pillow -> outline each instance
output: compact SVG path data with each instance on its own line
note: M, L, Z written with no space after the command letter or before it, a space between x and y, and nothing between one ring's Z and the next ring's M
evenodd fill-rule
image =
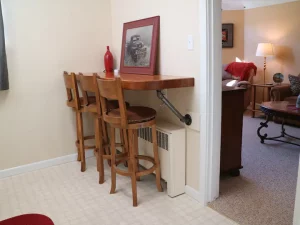
M224 70L227 68L228 64L223 64L222 67L222 80L231 79L232 79L232 75L226 71Z
M291 87L290 87L293 94L294 95L299 95L300 93L300 76L289 75L288 77L291 85Z

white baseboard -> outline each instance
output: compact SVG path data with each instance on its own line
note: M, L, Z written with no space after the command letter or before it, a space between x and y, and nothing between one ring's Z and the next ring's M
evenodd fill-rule
M3 170L0 171L0 179L16 175L41 169L49 167L66 163L76 161L77 159L77 153L73 154L47 160L45 160L33 163L20 166ZM86 158L93 157L95 152L91 149L86 151Z
M185 187L185 193L192 198L196 200L201 204L204 206L206 206L206 204L204 202L202 195L199 193L201 192L199 192L193 188L187 185Z

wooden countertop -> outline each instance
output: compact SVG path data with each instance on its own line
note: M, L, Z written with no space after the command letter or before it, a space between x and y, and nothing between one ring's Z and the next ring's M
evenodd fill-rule
M124 74L120 73L119 75L121 79L123 88L129 90L157 90L175 88L190 87L194 87L194 77L171 76L169 75L151 75L129 74ZM115 77L113 73L98 73L98 74L101 78L108 79L112 79Z

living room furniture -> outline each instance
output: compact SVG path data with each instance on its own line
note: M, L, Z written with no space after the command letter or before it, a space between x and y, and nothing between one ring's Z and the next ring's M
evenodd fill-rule
M265 79L266 63L266 57L273 56L274 54L273 48L273 44L269 43L259 43L257 47L256 56L259 56L264 57L264 83L262 84L266 84Z
M244 88L222 87L222 114L221 137L221 163L220 165L221 173L228 173L233 176L239 176L240 171L238 170L242 168L241 158L242 148L242 135L243 123L244 101L244 95L246 91Z
M296 102L281 101L273 102L263 102L261 106L261 110L265 113L266 117L267 117L266 122L261 122L257 132L258 135L261 140L261 144L265 142L265 140L269 140L281 142L290 144L298 146L300 146L300 144L288 141L287 139L283 139L283 138L294 139L300 140L300 137L295 137L288 134L287 133L285 127L284 128L285 123L285 119L287 119L300 120L300 109L296 108L296 105L295 107ZM266 128L268 127L268 123L273 116L282 118L281 134L275 137L268 137L268 133L261 134L261 130L262 128Z
M107 128L104 122L101 109L102 107L100 102L100 98L97 83L97 73L92 76L86 76L81 73L78 74L83 97L84 99L84 103L81 110L82 112L89 113L93 116L94 121L95 137L96 148L97 158L97 169L99 172L99 183L102 184L104 183L104 161L107 160L110 166L111 155L110 154L107 130ZM122 148L122 152L120 156L126 152L126 145L123 143L125 142L122 129L119 131L121 143L115 143L116 146ZM120 108L119 107L118 101L110 100L106 100L106 104L108 111ZM88 94L94 95L96 101L90 103ZM126 106L129 107L129 103L125 102Z
M296 102L297 98L297 96L294 96L291 90L290 85L291 84L280 84L282 85L277 85L272 88L271 89L270 93L271 97L271 101L287 101L291 103ZM292 119L286 119L285 123L297 126L300 126L300 122ZM273 117L274 121L279 123L282 122L282 119L277 117Z
M225 70L228 65L229 64L223 64L222 67L222 87L227 87L231 88L236 87L242 87L246 89L246 91L244 94L244 109L247 109L248 105L249 106L251 99L251 86L250 86L253 82L253 77L255 74L254 68L249 71L248 81L240 81L238 77L236 77L229 73L225 71Z
M121 83L121 79L118 77L110 80L104 79L97 79L99 93L100 97L103 119L108 126L110 131L110 135L111 165L111 189L110 193L114 194L116 190L116 174L131 177L132 194L133 202L133 206L137 206L137 178L153 173L155 170L156 186L159 192L162 192L161 179L161 172L158 148L156 126L156 111L152 108L140 106L134 106L126 107L124 97L123 89ZM139 154L138 147L138 128L151 128L152 135L153 151L154 157ZM122 130L126 137L124 139L129 141L125 141L126 145L127 153L122 159L116 159L115 133L115 128ZM108 110L106 99L118 100L119 105L119 109ZM139 160L143 160L153 163L151 168L140 171L138 165ZM117 167L120 163L128 161L128 169L124 170Z
M257 94L256 92L257 88L263 88L263 97L265 93L264 91L266 87L267 89L267 101L270 101L270 91L274 86L274 84L252 84L251 87L252 89L251 94L252 92L251 99L251 108L248 108L249 111L250 109L253 119L255 116L255 112L261 112L261 111L256 109L256 98Z
M79 96L78 86L79 82L79 78L73 73L69 74L65 71L63 74L67 97L66 105L71 108L75 111L76 117L76 127L77 139L75 143L77 148L78 153L77 160L81 162L81 170L83 173L86 169L85 156L85 150L91 149L95 149L95 146L89 146L84 144L86 140L94 139L96 137L94 136L84 136L83 125L82 110L82 106L84 103L84 98ZM90 103L95 102L95 97L90 97L89 100Z
M54 225L53 221L48 217L43 215L37 214L25 214L23 215L22 215L14 217L1 221L0 220L0 225Z

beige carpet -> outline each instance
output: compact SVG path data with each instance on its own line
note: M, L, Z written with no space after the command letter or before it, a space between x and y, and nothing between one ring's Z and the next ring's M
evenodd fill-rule
M208 206L242 225L292 225L294 205L300 147L266 140L266 144L261 144L259 139L256 133L258 126L262 119L254 119L248 116L244 116L242 162L243 168L239 177L221 177L220 188L220 197ZM272 135L280 134L280 125L270 122L268 130ZM300 136L300 129L287 126L286 131L295 136Z

